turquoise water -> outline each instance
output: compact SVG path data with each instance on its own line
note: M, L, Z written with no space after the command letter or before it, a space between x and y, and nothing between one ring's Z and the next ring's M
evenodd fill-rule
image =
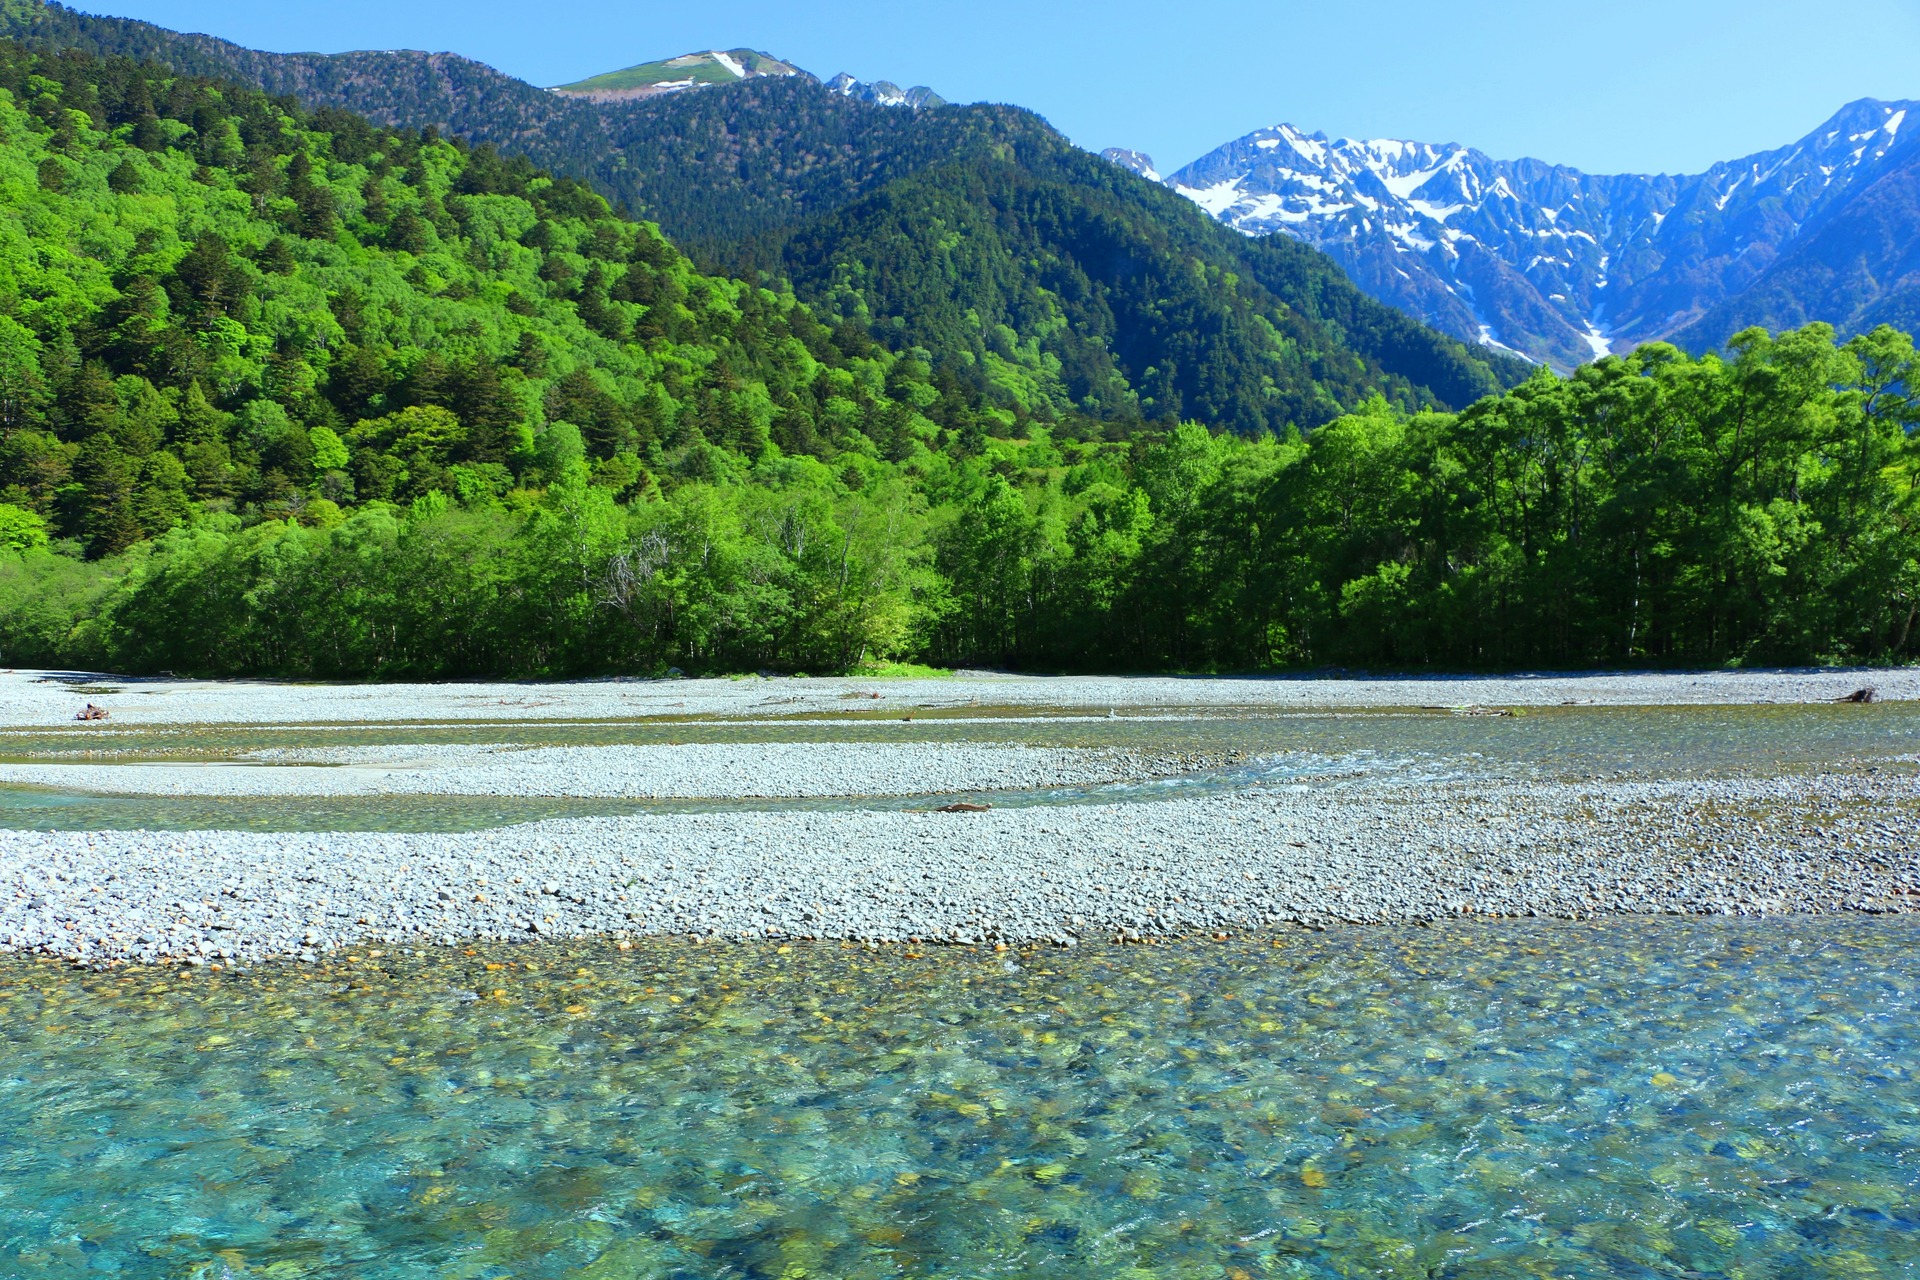
M1023 952L677 943L517 948L221 973L86 973L18 960L0 962L0 1275L43 1277L1085 1277L1894 1277L1920 1274L1920 922L1863 918L1457 926Z

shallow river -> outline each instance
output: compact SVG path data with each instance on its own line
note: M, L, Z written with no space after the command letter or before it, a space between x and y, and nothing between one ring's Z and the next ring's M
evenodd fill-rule
M0 1275L40 1277L1015 1277L1891 1277L1920 1273L1920 923L1909 919L1787 919L1369 929L1151 946L1008 952L657 942L502 948L403 961L359 950L328 965L93 974L22 960L0 960Z
M1375 928L1023 952L661 940L437 950L425 957L359 949L316 964L97 973L0 956L0 1277L309 1280L976 1277L1732 1278L1920 1277L1920 918L1848 917ZM1378 777L1703 777L1883 767L1911 772L1920 753L1920 702L1838 707L1551 708L1503 718L1430 711L1116 716L968 710L793 720L140 729L114 725L0 733L0 761L228 761L261 748L436 743L588 744L799 741L1001 742L1251 755L1253 761L1178 779L992 794L994 805L1074 804ZM117 796L0 786L0 827L466 830L546 817L724 808L923 807L926 798L675 802L413 796L233 798Z

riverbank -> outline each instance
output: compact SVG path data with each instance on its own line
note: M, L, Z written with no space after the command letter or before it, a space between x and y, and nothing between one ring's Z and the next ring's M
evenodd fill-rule
M764 678L584 681L563 683L291 684L263 681L206 681L27 671L0 672L0 727L65 726L89 702L108 711L106 725L440 723L447 722L738 716L760 718L864 712L899 715L978 708L1038 708L1125 713L1190 708L1336 709L1341 708L1743 705L1833 702L1868 687L1883 701L1920 701L1920 668L1335 678L1301 677L1036 676L969 673L930 679Z

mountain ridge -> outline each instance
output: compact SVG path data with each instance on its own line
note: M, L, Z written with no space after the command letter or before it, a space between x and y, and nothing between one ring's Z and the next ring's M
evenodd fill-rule
M182 74L240 81L308 105L339 107L390 127L427 128L525 156L542 168L589 183L697 251L716 241L734 241L797 219L806 208L891 179L896 170L888 160L909 120L899 112L868 111L858 92L829 92L811 75L757 77L720 86L727 94L670 94L604 104L554 93L457 53L389 50L333 54L260 52L207 34L175 32L140 20L97 16L41 0L0 0L0 33L47 52L70 48L161 63ZM832 145L811 154L785 137L740 139L728 130L729 106L798 114L797 129L827 135ZM951 154L974 136L1006 138L1015 109L984 107L941 128L935 149ZM706 156L700 184L674 180ZM708 215L700 229L689 226L695 208ZM685 144L677 148L662 143L671 133ZM728 202L725 212L712 214L716 198ZM860 153L887 153L874 163Z
M828 89L843 96L880 106L902 106L917 109L947 105L947 100L927 86L921 85L903 89L893 82L883 79L870 82L859 81L849 73L843 71L824 83Z
M1506 346L1533 360L1565 368L1627 344L1673 337L1703 348L1725 341L1733 315L1783 327L1788 306L1739 307L1739 295L1788 261L1858 195L1914 157L1920 136L1919 102L1860 99L1793 144L1723 162L1695 175L1593 174L1536 159L1496 160L1469 146L1390 139L1334 139L1284 124L1242 135L1163 179L1225 224L1255 236L1281 231L1332 254L1364 290L1457 337ZM1850 332L1875 319L1871 307L1846 306L1837 321ZM1138 172L1144 157L1120 162Z
M667 94L767 77L794 78L820 83L838 95L874 105L919 108L946 105L946 100L926 85L904 89L890 80L862 81L844 71L823 82L806 70L763 51L741 48L726 51L708 50L647 62L549 89L553 94L603 104L642 100Z

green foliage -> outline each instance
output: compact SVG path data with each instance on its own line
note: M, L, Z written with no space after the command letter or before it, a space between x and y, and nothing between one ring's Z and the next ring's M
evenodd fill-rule
M871 661L861 663L853 669L853 674L874 678L899 679L934 679L951 677L953 673L950 669L934 667L918 663L894 661Z
M940 561L965 607L943 623L929 652L935 659L1050 667L1218 669L1335 664L1379 668L1485 668L1912 661L1920 652L1920 365L1910 337L1884 328L1837 347L1823 325L1772 338L1756 330L1738 336L1729 357L1692 359L1664 344L1587 366L1565 381L1547 373L1459 414L1401 414L1379 399L1296 442L1243 441L1186 428L1133 450L1132 494L1148 499L1137 515L1110 481L1076 482L1074 466L1015 486L997 477L962 500Z
M913 630L932 583L923 511L915 495L896 483L876 493L850 494L817 466L737 486L683 485L662 501L620 506L576 464L529 513L456 506L434 491L403 509L374 502L325 525L275 520L243 528L232 516L176 529L125 557L89 564L41 551L0 557L0 645L15 663L93 653L118 666L231 674L260 671L319 676L444 676L476 671L546 674L606 670L848 669L865 658L885 661L919 639Z
M0 503L0 551L22 552L48 546L47 523L36 513L10 504Z
M1489 667L1913 660L1920 645L1920 465L1912 340L1883 330L1838 348L1817 328L1776 339L1744 334L1734 359L1693 361L1664 346L1601 362L1564 381L1548 375L1460 415L1403 415L1379 400L1303 439L1244 439L1191 426L1122 444L992 439L972 458L931 455L917 474L881 462L836 473L818 460L770 457L726 483L685 482L622 504L576 453L558 452L554 482L523 512L424 493L404 509L378 502L304 523L214 516L91 564L43 549L0 556L0 648L13 662L91 662L126 668L335 676L555 675L598 671L897 670L897 660L1054 668Z
M866 326L892 345L924 347L940 373L1014 410L1048 419L1077 412L1112 420L1194 417L1242 434L1318 426L1371 393L1384 392L1403 408L1461 407L1500 388L1500 374L1483 357L1360 294L1329 259L1286 238L1258 242L1221 227L1176 194L1066 144L1049 132L921 170L841 209L806 223L779 241L777 266L804 298L841 321Z
M101 617L114 590L137 555L120 561L88 562L50 548L30 548L24 551L0 551L0 662L7 665L104 667L120 657L97 641Z
M737 474L767 453L909 457L939 444L943 426L973 427L984 408L980 396L934 387L927 365L822 327L792 296L700 274L651 227L615 217L597 195L486 151L375 127L339 112L311 115L255 92L122 60L39 56L0 42L0 499L37 513L96 557L110 555L211 510L256 520L299 518L310 503L407 502L435 490L483 504L555 478L571 448L616 492ZM49 161L66 175L56 190L37 176Z

